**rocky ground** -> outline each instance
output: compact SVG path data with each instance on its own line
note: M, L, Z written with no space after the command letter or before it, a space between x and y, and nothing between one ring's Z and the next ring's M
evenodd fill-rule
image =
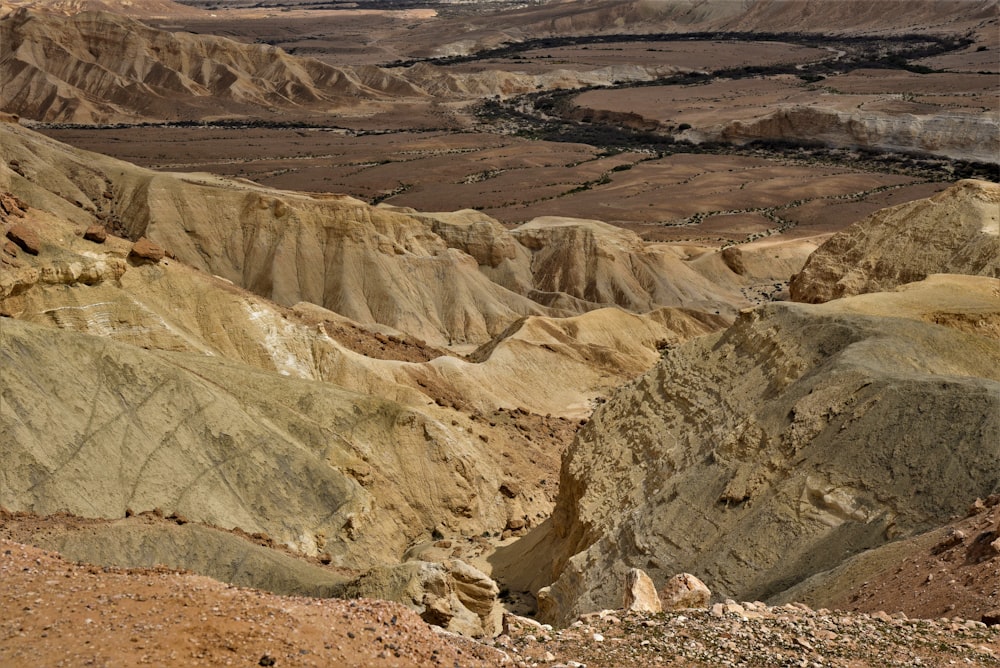
M967 516L937 529L854 557L832 571L804 582L775 598L776 602L804 601L813 605L860 612L897 611L919 618L960 617L973 620L990 619L1000 614L1000 495L992 495L984 500L978 499L970 506Z
M803 604L717 603L709 609L653 614L610 610L583 616L563 630L508 614L501 636L481 643L434 629L401 605L382 601L321 599L277 596L163 568L125 570L72 563L51 552L2 539L0 551L0 665L95 666L169 665L354 666L766 666L827 666L1000 665L1000 626L960 618L912 619L901 613L858 613L811 609Z
M187 665L300 666L361 665L369 666L498 665L501 656L494 650L456 636L439 634L402 605L382 601L317 599L282 597L227 585L207 578L164 569L123 570L73 564L50 552L3 540L0 544L0 611L0 665L79 666Z
M529 665L646 666L898 666L969 664L981 666L1000 665L1000 631L981 622L954 619L933 621L910 619L901 614L851 614L822 609L815 611L799 603L770 608L762 603L718 603L710 610L695 610L654 615L639 613L595 613L579 620L566 630L526 629L499 638L495 644Z

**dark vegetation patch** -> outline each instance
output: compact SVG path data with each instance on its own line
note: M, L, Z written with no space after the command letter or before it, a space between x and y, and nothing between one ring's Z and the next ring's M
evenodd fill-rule
M756 42L760 41L789 43L809 47L829 48L847 52L842 58L825 60L798 68L792 64L764 66L750 65L716 72L709 76L721 76L723 72L742 73L746 76L807 72L833 74L860 68L878 68L901 69L922 73L934 70L909 61L938 55L968 46L974 41L967 37L953 37L909 34L873 37L865 36L835 36L812 33L790 32L692 32L687 33L616 34L610 35L556 36L535 38L483 50L470 54L400 60L385 64L384 67L408 67L421 62L429 62L442 66L492 59L521 58L524 53L536 50L575 46L626 42L653 43L702 41Z

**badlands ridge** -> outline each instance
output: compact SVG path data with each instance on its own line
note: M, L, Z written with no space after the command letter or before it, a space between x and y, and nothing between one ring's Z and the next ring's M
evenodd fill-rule
M204 551L247 553L246 540L224 532L209 541L196 524L238 529L335 567L294 569L301 581L281 584L284 558L262 556L249 583L281 590L401 595L392 581L490 582L485 574L453 556L463 556L515 588L539 594L539 613L563 624L582 612L615 605L624 569L635 564L660 579L686 569L724 596L766 599L858 552L938 525L997 488L997 450L998 186L968 180L933 198L880 212L827 241L792 282L796 294L822 295L819 286L846 285L883 290L818 305L776 303L742 311L728 329L746 272L733 272L724 252L645 244L599 222L543 219L509 231L479 214L422 214L367 205L349 198L280 192L203 175L159 174L65 147L10 122L2 125L6 247L3 276L5 508L113 519L150 511L184 520L152 554L160 561L233 579L236 573L205 563ZM147 558L110 523L57 541L58 548L102 562L137 563ZM438 347L426 362L360 354L335 338L349 330L373 347ZM487 604L471 616L458 596L442 612L460 631L495 633L496 609ZM563 460L557 500L551 485L560 448L575 422L619 385L578 434ZM929 237L937 240L924 282L907 267ZM469 537L527 532L527 536L490 553ZM440 279L453 284L447 296L427 290ZM103 223L123 236L85 234ZM890 254L879 238L898 239Z
M176 605L167 582L181 582L189 598L221 619L194 635L192 658L217 663L229 654L275 666L272 618L305 629L299 648L282 635L281 666L320 660L415 666L441 661L488 665L579 659L613 634L594 665L622 664L610 646L635 654L668 636L637 637L668 623L678 634L676 660L707 666L734 654L739 623L797 626L767 651L788 655L856 634L854 618L803 606L874 612L857 624L906 658L996 660L1000 534L1000 185L960 179L932 196L885 208L831 235L767 238L732 245L656 242L600 221L548 215L508 226L477 210L421 211L330 193L285 190L212 174L153 170L63 144L32 129L39 122L316 118L333 113L373 117L393 106L454 104L443 117L460 126L468 99L556 86L538 74L441 73L437 65L336 67L267 46L159 30L119 16L90 12L63 17L18 7L0 20L0 109L0 295L0 529L6 570L26 588L42 588L59 570L74 587L126 587L130 577ZM785 29L816 30L815 2L761 2L750 3L589 3L577 13L555 4L525 9L522 35L591 33L595 25L756 30L779 15ZM682 572L707 582L713 606L687 616L614 617L639 570L660 590ZM1 617L0 662L27 656L38 632L56 649L80 645L26 615ZM274 598L167 571L174 568L281 595L392 600L395 604ZM499 35L469 18L467 43L436 45L456 54L488 46ZM996 3L975 2L961 13L970 31L989 29ZM54 613L46 598L7 591L4 608ZM851 12L843 25L898 30L899 17ZM941 2L911 3L933 30L945 30ZM138 645L160 635L141 633L144 607L122 602ZM878 610L946 619L926 628ZM430 634L414 614L465 639ZM156 661L176 660L162 646L148 647ZM901 583L926 595L891 598ZM108 569L68 564L40 549ZM229 619L227 605L240 606L245 618ZM408 641L424 648L403 659Z

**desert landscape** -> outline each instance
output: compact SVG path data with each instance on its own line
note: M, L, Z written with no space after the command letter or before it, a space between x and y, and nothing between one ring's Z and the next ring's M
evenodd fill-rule
M0 412L0 665L523 666L821 666L1000 665L1000 4L995 0L678 0L251 2L236 0L9 0L0 10Z

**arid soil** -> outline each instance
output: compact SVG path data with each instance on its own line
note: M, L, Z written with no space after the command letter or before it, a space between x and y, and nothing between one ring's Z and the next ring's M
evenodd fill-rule
M474 208L512 226L546 214L595 218L630 229L650 241L696 241L712 245L744 239L783 226L782 238L831 234L879 208L929 195L946 185L917 176L879 173L839 165L761 157L681 154L661 158L631 151L609 155L587 145L527 140L484 133L408 132L354 136L348 133L322 130L187 128L163 128L101 130L48 128L41 131L57 140L157 169L208 172L245 178L273 187L308 191L345 192L359 198L429 211Z
M760 603L718 604L710 610L691 610L655 615L611 611L589 615L559 631L522 618L509 618L504 635L482 643L434 630L405 607L384 601L319 599L274 596L163 568L125 570L66 562L54 553L4 539L0 543L0 604L0 663L7 665L91 665L114 666L152 665L369 666L618 666L817 665L852 667L969 664L983 666L1000 665L1000 630L957 617L932 621L879 611L871 615L811 609L801 604L770 607Z
M778 601L804 601L812 605L859 612L898 611L915 618L934 619L955 617L976 620L997 615L1000 610L1000 542L1000 494L976 500L969 505L968 516L911 539L890 544L874 552L858 555L833 571L807 581L778 597Z
M973 113L995 111L997 102L995 76L990 74L915 74L907 72L880 72L869 70L858 70L849 74L833 76L816 83L808 83L789 75L752 79L722 80L707 84L684 86L655 86L610 90L596 90L581 94L575 100L579 106L601 110L632 112L665 124L687 123L698 127L762 116L762 110L776 105L809 104L842 111L883 111L901 114L925 114L943 111Z
M40 549L0 540L0 573L4 582L0 592L0 665L90 665L113 666L156 665L326 666L335 665L373 666L500 665L498 653L454 635L443 636L401 605L384 601L287 598L235 587L207 578L164 569L124 570L73 564Z
M501 2L433 5L433 12L371 11L386 8L382 3L361 3L362 11L347 8L347 29L343 39L332 48L423 56L462 54L523 38L571 35L705 31L756 31L842 33L859 32L878 35L901 33L961 33L977 31L989 35L997 12L991 0L890 0L863 4L817 3L806 0L756 0L751 4L697 0L688 2L653 4L640 0L601 0L581 6L571 3L525 3ZM286 13L269 8L249 9L253 3L239 2L233 11L219 11L221 4L210 0L193 0L189 3L217 14L198 23L184 22L184 29L217 33L226 29L249 40L276 35L278 45L294 48L300 35L305 45L337 40L340 25L335 18L338 12L300 12L304 3L288 0ZM983 62L982 52L959 59L955 62ZM285 33L275 32L287 25L294 26ZM238 21L244 15L257 21ZM318 17L311 21L302 15Z
M576 70L587 70L601 68L620 68L639 63L644 67L661 67L666 71L709 70L750 65L767 65L786 62L807 63L829 57L830 53L820 48L770 41L750 42L732 41L693 40L681 42L628 41L529 49L520 52L513 58L482 58L473 62L448 66L449 71L481 71L485 69L515 70L536 73L545 72L557 68Z

